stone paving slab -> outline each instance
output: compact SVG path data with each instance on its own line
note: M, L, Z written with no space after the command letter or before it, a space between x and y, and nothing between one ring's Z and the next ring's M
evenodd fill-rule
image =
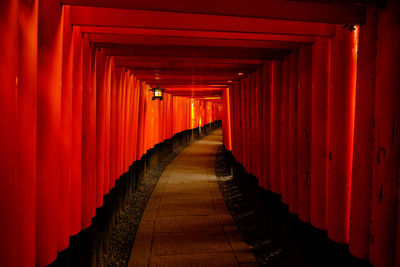
M234 256L231 252L226 252L224 253L189 254L183 255L161 256L152 257L150 261L150 267L173 267L182 266L205 267L234 267L238 265Z
M225 204L218 186L214 170L215 156L218 148L221 144L222 134L221 130L218 130L185 148L171 163L166 169L159 181L147 205L138 230L128 266L257 266L256 261L249 248L242 239Z
M151 256L170 255L176 255L200 253L212 252L221 252L232 251L232 250L225 235L224 231L213 231L201 232L195 231L197 232L186 232L164 233L153 233L153 238L152 251Z
M158 217L155 224L154 228L154 232L194 232L199 231L197 232L212 231L224 231L220 224L219 217L215 215L209 216L186 216L164 217Z

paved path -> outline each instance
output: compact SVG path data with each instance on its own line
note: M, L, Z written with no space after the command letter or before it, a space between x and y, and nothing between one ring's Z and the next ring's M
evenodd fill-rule
M144 212L135 240L128 266L217 266L258 266L248 247L243 241L226 207L219 189L214 170L215 156L218 148L221 144L221 130L216 130L211 134L185 148L171 163L164 171L155 188Z

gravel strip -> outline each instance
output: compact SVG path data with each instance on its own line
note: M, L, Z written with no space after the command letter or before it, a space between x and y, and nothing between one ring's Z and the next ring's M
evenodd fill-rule
M225 202L243 238L250 248L257 261L258 264L263 265L267 265L278 255L282 253L282 249L276 246L261 228L259 220L254 211L245 200L240 190L232 178L231 171L226 166L224 158L223 147L220 146L216 155L215 170L220 189L222 193Z
M169 164L180 152L183 149L191 143L186 144L186 145L179 147L172 153L162 160L158 166L150 170L141 180L136 191L131 195L127 201L125 210L121 211L119 223L115 225L112 231L110 243L108 247L103 250L102 266L108 267L121 266L127 266L138 227L139 227L140 221L148 201L156 185L164 170Z

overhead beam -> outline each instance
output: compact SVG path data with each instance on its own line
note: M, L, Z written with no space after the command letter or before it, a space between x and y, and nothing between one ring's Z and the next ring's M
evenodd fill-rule
M236 74L222 75L200 75L196 74L186 75L179 74L167 75L162 75L151 73L144 74L140 74L133 72L132 72L138 79L143 80L155 80L159 81L168 80L173 80L192 81L201 80L228 80L237 79L239 76Z
M334 4L355 5L369 7L381 7L385 5L387 1L383 0L287 0L289 1L293 1L310 2L314 2L333 4Z
M198 89L206 91L209 90L220 90L224 89L228 87L228 85L191 85L183 84L179 85L163 85L163 89L164 88L171 90L198 90Z
M106 48L107 55L120 56L146 56L167 57L173 55L176 57L201 58L210 58L243 59L256 59L261 60L282 59L288 52L288 50L278 49L251 48L229 47L204 47L172 46L158 46L134 45L136 46L105 44L104 43L95 45L99 47Z
M72 22L74 25L87 26L96 26L137 28L160 29L189 30L223 32L242 32L253 33L276 34L289 34L311 36L332 36L334 33L334 25L327 24L285 20L279 19L266 19L243 17L221 16L197 14L187 14L183 13L135 10L105 8L89 7L80 7L76 6L72 8Z
M206 76L229 76L237 78L235 77L240 77L246 73L241 70L230 70L220 69L216 71L217 70L201 69L196 70L180 69L171 69L163 70L145 69L147 70L139 69L134 69L128 68L135 76L152 75L158 75L161 77L173 76L182 75L187 76L191 75Z
M237 40L225 39L205 38L183 37L158 36L138 35L109 34L101 34L97 33L89 35L89 43L103 43L131 45L151 45L158 44L156 45L193 46L227 47L243 47L258 48L281 49L286 49L290 50L297 49L300 44L292 42L274 41Z
M192 1L182 0L153 0L149 1L135 0L61 0L65 4L70 4L76 6L94 6L98 7L161 11L180 12L200 14L211 14L215 15L278 19L301 21L321 22L337 24L349 23L360 24L364 23L365 19L365 9L361 6L356 6L338 5L322 3L295 2L279 0L272 0L268 1L264 0L245 1L239 0L221 0L217 1L213 0Z
M190 80L192 79L169 79L159 80L152 78L154 79L150 79L142 80L147 83L152 84L156 84L163 85L161 84L168 85L186 85L189 87L192 85L207 85L209 86L214 84L223 85L228 85L234 80L216 79L215 80L209 79L203 79L205 80L196 79Z
M191 57L186 57L170 56L172 55L166 56L137 56L116 56L116 62L127 62L131 63L138 62L149 62L172 63L193 63L201 65L202 64L220 65L233 64L262 64L264 61L257 59L230 59L226 58L222 59L218 58L213 58Z
M216 96L220 96L222 95L222 91L205 92L201 91L169 91L165 93L167 93L173 95L185 96L192 97L196 96L197 97Z
M240 72L247 73L256 70L257 64L218 64L196 63L189 63L183 62L179 63L163 62L139 62L138 61L125 63L123 62L118 62L117 65L131 70L133 71L137 70L150 71L180 71L184 70L194 72L205 70L216 72Z
M314 36L294 34L280 34L259 33L237 32L229 32L197 30L186 30L164 29L137 28L115 27L93 26L81 26L81 32L86 33L114 34L129 35L156 36L166 36L185 37L208 38L220 39L235 40L248 40L271 41L300 42L306 42L308 43L316 41ZM331 34L333 34L332 30Z

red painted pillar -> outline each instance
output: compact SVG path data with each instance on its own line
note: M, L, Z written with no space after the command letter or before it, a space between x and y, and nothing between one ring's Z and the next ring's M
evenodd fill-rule
M257 82L256 80L257 88L257 93L256 97L257 105L257 120L258 134L257 141L258 139L257 146L257 162L258 172L257 177L259 181L259 186L262 187L264 186L265 175L264 158L264 151L263 151L265 139L265 134L263 106L264 96L264 85L263 87L264 80L263 69L263 65L259 65L257 69Z
M249 171L248 160L249 150L250 152L249 145L249 120L248 122L249 116L249 106L248 102L249 88L249 83L250 75L241 81L241 89L242 99L241 97L242 105L242 139L243 159L243 163L242 163L246 170L247 171Z
M111 76L111 99L110 114L111 112L110 119L110 128L111 126L110 133L110 189L114 188L115 184L115 180L119 174L117 168L117 111L117 85L118 69L114 64L114 58L113 61Z
M71 192L71 166L72 160L71 156L72 126L72 102L73 92L72 88L73 74L73 49L72 36L71 13L71 7L64 5L63 8L63 39L62 62L61 116L60 146L59 155L60 153L60 177L58 199L58 251L61 251L68 247L69 243L70 225L70 214Z
M125 70L126 69L118 68L117 73L117 86L116 91L117 89L117 119L116 124L117 130L116 134L117 140L117 152L116 156L117 160L116 159L117 169L117 176L114 178L117 179L121 176L123 172L122 161L123 160L122 155L123 140L122 136L123 124L122 115L123 97L122 99L123 93L122 87L123 85L123 77Z
M82 80L83 47L82 34L79 27L73 27L73 40L74 44L73 53L73 79L72 112L72 137L71 146L72 144L71 153L72 162L71 169L71 204L70 206L71 210L70 235L76 235L81 229L81 219L82 197L82 192L81 188L82 180L82 95L83 91Z
M263 120L264 144L263 151L264 181L264 188L271 191L271 167L272 137L271 133L272 129L272 120L271 116L272 114L272 105L273 97L272 99L273 73L273 61L264 61L263 66Z
M256 133L255 152L256 150L255 158L257 171L256 176L258 179L258 183L260 187L262 184L262 173L263 166L262 162L263 154L263 150L262 150L264 142L263 125L263 107L262 103L263 99L263 69L261 64L257 68L255 76L256 76L255 87L255 95L253 96L256 102L255 117L256 115Z
M240 127L240 107L238 97L239 99L239 89L240 85L238 81L234 83L233 92L233 98L234 108L235 112L232 112L234 119L234 129L235 133L233 134L232 135L234 141L233 152L236 159L239 160L240 142L240 134L239 134L241 130Z
M130 94L129 81L131 76L130 75L130 71L126 72L124 81L125 83L124 87L125 93L124 114L124 149L123 155L124 157L124 168L123 172L125 173L127 171L128 167L128 163L129 157L128 153L129 149L129 126L130 112L129 114L130 106Z
M281 80L282 62L277 60L273 64L273 79L272 96L272 104L271 141L271 156L270 160L271 172L271 191L277 193L281 193L281 189L280 185L281 181L281 164L280 157L281 153L280 149L281 139L281 107L282 95Z
M135 78L134 85L133 104L133 127L134 125L133 132L134 130L133 134L132 139L133 137L133 149L132 147L133 153L133 160L134 162L137 158L137 145L138 125L138 114L139 94L139 90L140 82L136 79ZM166 121L163 122L166 123Z
M120 162L121 138L121 104L122 106L121 99L121 88L120 88L122 72L125 71L120 67L116 67L115 80L115 89L116 93L115 94L116 99L115 100L116 105L115 116L115 140L116 144L115 153L115 171L114 184L116 179L118 179L121 174L120 169L121 160Z
M257 123L258 123L257 118L257 105L256 100L257 96L256 83L256 77L257 73L253 72L250 77L249 100L249 106L250 110L248 120L250 124L249 132L251 137L248 141L250 145L249 157L249 161L253 175L257 177L257 155L256 140L258 140Z
M246 160L246 143L245 145L246 137L246 117L245 115L246 111L245 94L244 92L246 88L245 87L245 79L240 80L240 91L239 89L240 97L240 115L241 139L240 141L241 145L241 152L240 150L241 158L241 163L244 167L245 166Z
M36 175L35 171L36 167L36 138L37 116L37 59L38 25L38 1L34 1L30 3L23 1L19 1L18 6L18 23L19 29L18 54L18 91L17 146L17 171L16 188L18 188L18 205L16 210L18 211L18 254L19 266L35 266L35 229ZM1 32L1 36L6 36L5 40L12 45L17 45L12 40L13 36L7 35ZM0 259L6 259L2 252L0 247ZM1 203L9 205L12 203L1 200ZM2 127L2 137L4 132L7 127ZM0 97L3 100L8 99L2 95ZM6 69L13 69L9 64ZM12 227L5 229L11 232ZM5 162L2 156L0 162ZM1 143L2 151L5 146ZM7 70L1 66L2 71ZM2 89L7 88L1 84ZM0 236L0 240L4 240L2 236ZM1 51L6 51L1 47ZM4 81L3 76L0 80ZM3 168L0 172L3 174ZM1 14L2 18L6 17ZM7 78L15 78L11 76ZM4 229L2 225L0 229ZM10 245L12 247L12 239Z
M133 111L134 107L133 105L133 101L134 87L133 89L134 79L133 74L131 74L129 78L129 84L128 82L129 89L128 94L129 92L129 103L127 107L128 113L128 137L127 135L128 141L127 162L128 168L132 164L133 138Z
M145 95L144 88L144 83L142 82L141 81L139 91L140 89L139 100L139 107L138 126L138 158L140 159L143 154L143 146L144 122L145 105L144 101ZM173 106L175 101L171 101L171 106ZM171 114L173 116L172 111Z
M289 211L296 214L298 213L298 156L298 93L297 70L297 53L293 51L290 55L289 60L289 124L288 128L289 134L289 138L288 142L289 146L289 164L288 168L289 184Z
M127 133L127 115L126 111L127 105L127 77L128 73L126 69L125 71L122 72L121 87L121 97L122 101L121 110L121 164L122 168L121 171L121 175L125 173L126 171L126 149L127 141L126 143L127 137L126 139Z
M329 91L330 83L330 39L326 38L318 38L313 45L312 56L312 129L311 154L311 224L320 229L326 229L327 225L327 215L328 207L327 198L328 190L327 186L328 180L328 156L329 152L328 123Z
M95 52L96 62L96 70L95 74L96 84L96 208L102 206L103 202L104 173L105 159L105 118L105 90L104 83L105 61L105 57L102 51L98 48Z
M58 202L60 169L60 136L61 114L62 50L62 12L60 2L51 0L41 0L39 4L38 45L38 100L37 105L38 109L37 118L37 159L36 178L37 178L36 189L36 265L46 265L55 260L57 256L58 230Z
M0 75L0 123L1 127L0 150L0 172L2 176L0 180L0 214L4 219L0 220L0 257L5 265L15 266L17 264L18 252L18 245L17 226L18 220L16 207L18 197L17 192L17 186L15 182L17 163L17 137L15 133L17 132L17 102L18 70L17 66L18 50L18 26L17 21L18 3L16 0L0 1L0 35L2 38L0 41L0 51L2 51L2 56L0 59L0 66L1 70Z
M237 112L235 116L236 120L237 128L237 150L236 154L238 162L242 163L243 162L242 158L243 158L242 140L243 136L242 134L243 128L242 123L242 112L241 91L241 82L237 82L235 90L235 95L237 110Z
M328 236L333 240L340 243L347 243L349 230L350 202L350 192L352 165L354 122L356 75L356 45L355 40L356 33L342 28L342 26L336 26L336 35L332 42L332 80L330 93L329 116L329 142L331 159L329 165L328 200Z
M233 130L234 132L232 135L234 143L233 144L233 154L238 161L240 162L240 151L241 145L240 140L241 142L241 136L240 131L241 133L240 122L240 104L239 100L240 94L239 89L240 91L240 85L239 81L234 83L233 92L233 101L234 105L233 105L235 112L233 112L234 124Z
M113 70L112 66L113 62L111 58L108 55L106 58L105 71L105 75L104 80L105 84L104 88L105 92L105 112L104 145L104 175L103 196L109 192L110 188L110 149L111 151L110 142L111 120L111 73Z
M312 101L312 48L311 44L302 44L299 50L298 59L298 180L298 202L299 200L298 210L299 218L305 222L310 222L310 198L311 166L311 121L312 113L311 115Z
M349 240L349 249L351 253L357 257L368 260L370 233L369 229L371 212L371 200L372 178L372 163L374 159L374 141L375 137L374 130L375 89L376 73L376 40L377 36L376 29L376 9L370 8L367 12L367 21L365 25L360 26L360 32L359 49L357 63L357 83L355 113L354 144L354 150L352 174L351 197L351 212Z
M82 229L85 229L91 225L92 211L95 207L95 192L94 188L96 185L93 178L96 172L96 168L95 161L92 160L96 158L95 151L94 152L96 141L95 136L93 136L93 128L95 128L95 88L92 84L92 52L89 46L87 34L86 36L85 34L83 42L83 58L82 83L83 87L82 100L82 182L81 186L82 194Z
M400 1L388 0L386 9L380 10L378 14L377 43L377 59L375 106L375 124L376 144L374 152L372 202L370 231L370 262L378 267L385 266L400 266L400 200L399 196L400 185L399 181L400 173L400 89L399 65L400 59Z
M288 178L289 162L289 124L288 126L289 120L289 76L290 72L289 65L289 56L286 56L282 64L281 81L281 96L280 119L281 131L280 154L280 165L281 163L280 172L280 185L282 197L282 202L285 204L289 204L289 182Z

